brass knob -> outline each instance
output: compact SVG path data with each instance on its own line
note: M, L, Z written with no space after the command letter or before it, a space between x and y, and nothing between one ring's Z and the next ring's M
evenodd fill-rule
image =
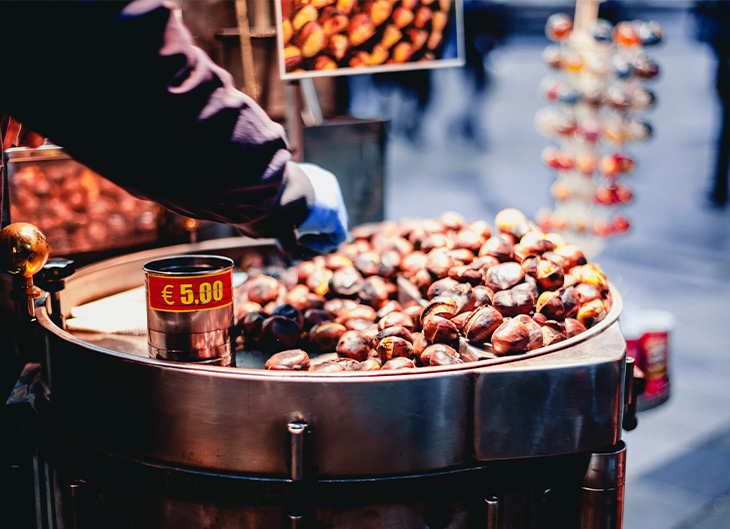
M41 270L47 261L50 251L48 242L44 234L32 224L20 222L7 225L0 233L0 267L12 275L18 275L28 279Z

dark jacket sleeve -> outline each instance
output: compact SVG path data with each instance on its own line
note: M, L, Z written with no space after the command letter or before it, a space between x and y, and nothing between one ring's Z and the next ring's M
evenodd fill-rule
M246 235L279 237L305 220L314 196L308 179L291 159L282 126L272 121L256 103L234 87L231 75L217 66L195 43L166 0L94 1L52 2L0 1L0 54L5 72L13 72L0 83L0 107L65 149L74 158L139 197L153 200L183 215L237 225Z

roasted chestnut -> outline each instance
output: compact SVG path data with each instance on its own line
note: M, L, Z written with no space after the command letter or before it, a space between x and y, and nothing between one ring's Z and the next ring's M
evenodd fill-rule
M308 354L304 351L300 349L293 349L279 352L271 356L265 363L265 369L270 370L308 370L310 366L310 360Z
M343 324L336 322L329 321L318 324L309 331L309 344L317 350L323 352L335 351L341 337L348 329Z
M484 306L473 310L463 328L465 338L470 342L476 345L484 344L490 339L494 331L503 323L504 317L498 310L491 306Z
M446 344L440 343L436 343L425 348L419 358L424 365L449 365L463 362L458 357L457 351L452 347Z
M413 345L408 341L403 338L395 336L390 336L382 339L377 345L376 350L379 358L384 363L395 357L404 357L411 360L415 355Z
M334 270L329 280L328 291L328 295L337 297L352 298L359 294L363 287L364 279L358 270L353 266L344 266Z
M381 370L391 370L408 369L415 368L416 366L412 359L405 357L394 357L382 364Z
M459 337L459 330L451 320L437 315L428 315L423 321L423 335L430 343L445 343L450 344L456 342Z
M522 353L527 351L530 343L530 332L525 324L514 318L504 321L494 332L490 340L496 354L500 356Z
M262 327L261 334L258 341L258 346L262 351L271 352L277 352L289 349L293 349L297 344L302 327L299 323L292 319L285 316L278 315L267 317L262 323Z
M519 263L511 261L498 264L489 268L484 275L484 284L495 292L508 289L522 282L525 277L525 273Z
M281 286L278 280L270 276L265 275L261 275L249 279L246 283L246 294L249 300L258 303L263 306L272 301L276 300L280 293Z

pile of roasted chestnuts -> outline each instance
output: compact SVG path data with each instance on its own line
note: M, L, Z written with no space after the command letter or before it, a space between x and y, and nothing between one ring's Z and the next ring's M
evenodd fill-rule
M313 70L326 70L384 65L437 59L442 49L453 0L290 0L282 3L282 34L285 70L290 73Z
M275 370L328 371L390 370L432 366L446 366L525 353L566 340L581 333L605 318L613 302L607 278L598 265L588 262L581 250L564 242L558 234L542 232L517 209L505 209L496 215L494 230L484 221L468 222L456 212L447 212L434 219L375 223L352 228L350 240L333 253L272 270L251 271L249 279L238 288L235 299L236 333L240 347L269 355L265 368Z

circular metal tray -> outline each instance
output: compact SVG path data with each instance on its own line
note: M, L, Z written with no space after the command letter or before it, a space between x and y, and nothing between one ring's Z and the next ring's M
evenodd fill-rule
M38 303L36 315L46 337L42 373L45 397L35 407L50 424L89 444L136 459L185 467L268 476L294 477L301 472L317 477L384 476L433 471L472 465L484 461L577 453L611 446L620 440L624 401L625 343L617 322L622 300L614 291L612 309L606 318L581 336L527 354L446 367L429 367L397 372L351 373L296 373L234 367L205 366L158 360L103 346L62 330L51 321L43 304ZM81 268L67 282L60 301L65 309L143 285L143 263L167 255L210 253L240 259L248 252L277 252L276 246L235 238L165 248L125 256Z

